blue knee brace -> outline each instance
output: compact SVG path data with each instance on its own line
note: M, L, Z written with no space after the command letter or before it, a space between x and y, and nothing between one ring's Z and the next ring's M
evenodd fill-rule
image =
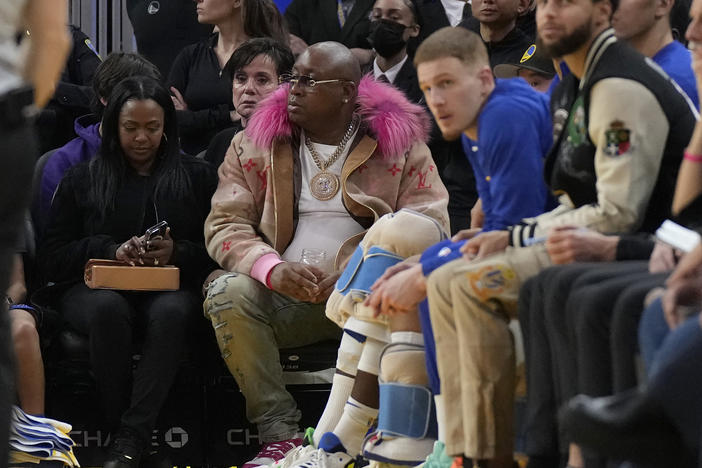
M431 390L425 386L395 383L381 383L379 387L380 391L380 410L378 418L378 431L398 437L406 437L419 439L428 437L436 438L438 431L433 396Z
M359 291L369 295L371 285L384 273L386 269L402 261L403 257L376 246L370 247L365 255L362 247L360 244L356 249L349 262L336 283L336 288L342 295L346 295L352 291Z

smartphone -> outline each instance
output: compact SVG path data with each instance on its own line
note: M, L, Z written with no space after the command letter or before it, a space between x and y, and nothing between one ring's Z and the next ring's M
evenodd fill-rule
M656 231L656 238L661 241L683 252L689 252L695 248L702 240L700 234L676 223L670 220L665 220L661 226Z
M161 240L165 237L166 231L168 227L168 223L164 220L149 228L145 231L144 240L147 250L150 250L150 246L149 243L154 240Z

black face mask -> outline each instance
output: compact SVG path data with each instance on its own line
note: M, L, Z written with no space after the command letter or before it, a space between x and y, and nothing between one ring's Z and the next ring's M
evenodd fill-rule
M396 54L405 47L406 43L402 36L407 27L399 23L390 20L380 19L371 23L371 33L369 40L378 55L387 58Z

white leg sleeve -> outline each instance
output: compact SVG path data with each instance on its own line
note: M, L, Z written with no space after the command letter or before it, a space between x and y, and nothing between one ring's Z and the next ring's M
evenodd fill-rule
M324 433L333 431L341 418L346 402L350 396L354 383L354 379L363 347L363 343L348 333L344 333L339 348L336 366L337 370L344 373L335 372L329 398L322 415L315 429L313 440L314 438L315 447Z

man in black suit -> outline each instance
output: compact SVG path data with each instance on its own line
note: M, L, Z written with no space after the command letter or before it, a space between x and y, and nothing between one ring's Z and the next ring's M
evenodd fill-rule
M408 55L408 42L420 36L425 25L422 7L427 6L430 2L418 0L376 0L371 12L370 41L376 53L374 61L367 68L368 72L372 71L376 79L390 83L405 93L409 100L424 105L423 91L419 88L416 71L411 59ZM478 199L473 171L462 149L460 141L448 142L444 140L436 124L434 124L429 146L440 173L441 177L449 192L449 211L452 233L471 227L470 210ZM434 0L443 12L442 1ZM448 20L445 14L441 13L446 21L448 26Z
M376 0L371 12L371 33L369 40L375 51L376 55L372 65L373 76L378 80L388 82L403 91L411 102L421 103L424 96L419 88L416 72L412 61L408 56L407 48L409 39L418 37L422 27L421 17L417 13L416 4L409 0Z
M422 23L420 33L417 38L411 38L408 43L408 53L412 58L416 50L423 41L432 34L442 28L462 24L472 17L470 1L464 0L415 0L418 10L419 15L422 19Z
M405 60L396 74L385 73L386 77L395 77L387 80L401 90L414 102L424 103L423 94L419 88L415 69L410 60L405 59L408 55L412 57L419 44L432 33L444 27L457 25L460 20L470 16L471 12L470 4L464 0L399 0L405 7L389 8L383 0L377 0L371 13L371 28L376 19L392 19L402 10L403 20L394 19L408 27L403 34L408 35L407 47L390 58L382 57L376 46L377 57L372 66L368 65L368 71L372 70L377 80L383 71L387 72L391 67ZM459 140L448 142L443 139L437 125L434 123L429 146L440 173L441 177L449 192L449 203L448 208L452 234L471 227L471 209L478 199L473 171L464 153ZM419 35L415 34L411 24L419 26Z
M373 4L373 0L293 0L287 8L284 15L289 28L291 49L296 56L303 52L308 46L318 42L329 41L339 42L349 48L363 66L371 62L373 53L367 39L370 32L369 13Z

